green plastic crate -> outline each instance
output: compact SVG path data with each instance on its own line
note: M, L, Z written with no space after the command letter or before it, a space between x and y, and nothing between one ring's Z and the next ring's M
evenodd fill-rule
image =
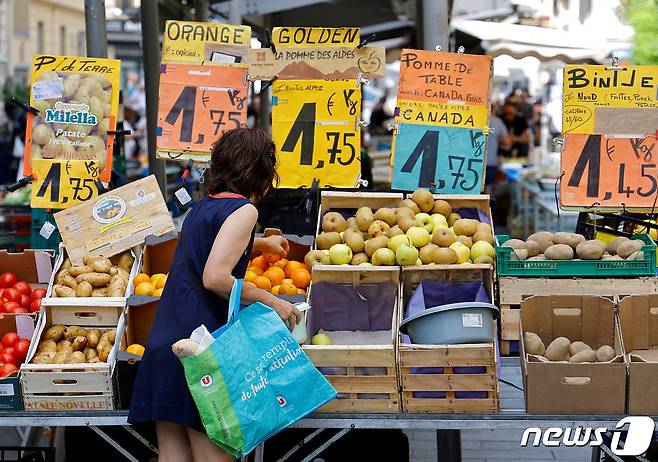
M638 233L631 238L642 240L645 244L642 250L645 259L632 261L620 260L591 260L527 261L511 260L513 248L500 246L511 238L506 235L496 235L496 269L498 276L524 277L565 278L579 277L588 278L604 278L613 277L620 278L627 277L656 276L656 245L648 235Z

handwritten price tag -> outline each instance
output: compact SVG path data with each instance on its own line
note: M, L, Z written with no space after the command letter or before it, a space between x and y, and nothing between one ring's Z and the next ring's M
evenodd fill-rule
M35 208L54 208L63 209L73 206L97 196L99 193L96 183L100 175L100 162L92 160L58 160L32 159L33 174L36 178L33 182L31 200L31 206Z
M394 139L394 157L392 179L392 188L411 191L421 187L427 188L436 193L479 194L483 186L483 171L485 163L485 136L482 130L401 123Z

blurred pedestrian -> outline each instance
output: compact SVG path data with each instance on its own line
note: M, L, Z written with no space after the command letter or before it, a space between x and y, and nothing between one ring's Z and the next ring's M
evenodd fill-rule
M532 136L527 119L519 114L517 105L513 102L507 101L504 105L502 111L502 119L508 131L510 139L511 147L507 149L503 148L498 151L501 155L514 158L521 157L527 157L532 140Z

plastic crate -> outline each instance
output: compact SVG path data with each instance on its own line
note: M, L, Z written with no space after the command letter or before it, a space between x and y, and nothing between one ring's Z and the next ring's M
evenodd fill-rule
M496 235L496 268L498 276L562 278L582 277L587 278L624 277L656 276L656 245L648 235L638 234L631 238L642 240L645 244L642 250L645 257L641 260L563 260L559 261L541 260L526 261L512 260L511 256L513 249L508 247L500 247L503 243L511 238L506 235Z

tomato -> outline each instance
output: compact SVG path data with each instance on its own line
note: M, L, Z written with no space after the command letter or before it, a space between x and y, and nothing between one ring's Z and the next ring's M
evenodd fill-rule
M29 307L29 311L32 312L36 312L40 310L41 303L42 299L40 298L35 298L37 299L33 299Z
M13 364L9 363L5 364L0 365L0 378L2 378L6 377L12 373L19 370L17 366Z
M10 364L15 364L18 362L16 358L13 355L9 354L3 352L0 356L0 363L5 364L9 363Z
M2 288L6 288L11 287L17 282L17 278L15 274L10 272L5 272L0 275L0 287Z
M14 307L9 313L18 314L24 314L29 313L29 310L26 308L19 306L18 307Z
M21 298L19 303L21 307L27 308L30 306L31 300L29 296L24 294L21 294Z
M19 304L15 302L9 302L5 303L3 308L4 312L9 313L13 313L16 308L21 308Z
M4 300L0 298L0 313L4 313L6 312Z
M15 347L11 346L12 347L5 347L2 353L3 354L8 354L12 356L13 358L15 351ZM2 362L1 360L0 362Z
M5 333L2 337L1 342L5 349L9 347L13 347L20 339L20 338L17 334L13 332L8 332L10 333Z
M15 346L15 351L14 355L16 359L20 362L24 361L27 355L28 350L30 345L30 340L26 339L20 339Z
M31 295L31 299L37 299L44 298L46 295L47 290L42 288L38 288L33 290Z
M22 294L29 296L32 290L28 282L24 281L17 281L12 287L16 289Z
M17 289L13 288L6 288L3 293L3 297L6 301L19 303L20 302L21 294Z

